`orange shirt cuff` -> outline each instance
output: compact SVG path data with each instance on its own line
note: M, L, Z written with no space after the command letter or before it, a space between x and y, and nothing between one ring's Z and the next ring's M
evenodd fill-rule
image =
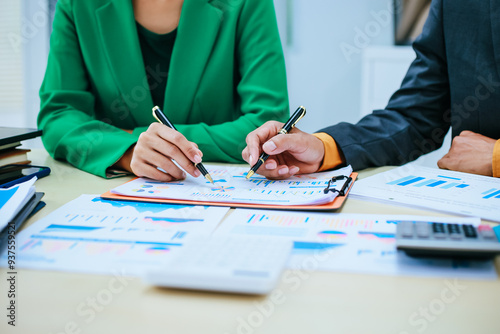
M325 171L336 167L344 163L341 153L334 139L329 135L325 133L314 133L313 135L322 141L324 146L325 152L323 162L318 172Z
M492 165L493 169L493 176L496 177L500 177L500 138L496 143L494 147L493 156L493 161Z

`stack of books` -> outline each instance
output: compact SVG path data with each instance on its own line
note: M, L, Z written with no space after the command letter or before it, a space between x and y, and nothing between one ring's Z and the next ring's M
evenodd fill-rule
M20 148L22 141L38 137L42 134L42 130L23 128L18 128L0 127L0 245L5 245L9 235L13 234L28 217L36 212L46 204L40 200L44 193L35 192L34 184L37 178L32 178L26 181L16 185L2 189L1 185L7 185L7 182L23 177L23 168L31 163L26 154L31 150Z
M21 141L33 138L40 136L42 132L39 130L34 129L18 128L0 127L0 184L2 184L23 176L22 169L23 169L22 165L26 165L31 163L27 155L30 150L20 148Z

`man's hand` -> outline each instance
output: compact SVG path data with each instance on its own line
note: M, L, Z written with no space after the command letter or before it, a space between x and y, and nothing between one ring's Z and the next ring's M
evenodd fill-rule
M266 162L259 169L257 173L272 179L285 179L299 173L313 173L317 171L321 165L324 157L324 146L322 141L316 137L294 128L286 135L281 134L277 135L284 123L274 121L269 121L262 126L248 134L246 140L247 146L242 153L242 158L252 166L256 163L263 150L266 153L270 155Z
M470 131L463 131L460 135L454 138L449 152L442 158L438 162L439 169L440 168L463 172L489 176L493 176L492 164L493 162L493 153L496 140Z

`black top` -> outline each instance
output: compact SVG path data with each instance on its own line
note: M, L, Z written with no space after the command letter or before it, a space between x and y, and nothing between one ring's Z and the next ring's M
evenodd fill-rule
M167 83L171 57L177 33L177 29L167 34L157 34L148 30L138 23L136 23L142 53L150 90L152 97L153 103L163 109L165 94Z

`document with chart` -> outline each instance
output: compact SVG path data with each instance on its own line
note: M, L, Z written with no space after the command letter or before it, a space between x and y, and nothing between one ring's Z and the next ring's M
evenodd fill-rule
M211 165L206 167L214 180L215 186L202 177L196 178L189 175L182 181L165 183L143 178L135 179L111 190L111 193L126 196L160 199L171 199L197 201L281 205L308 205L330 203L339 193L334 191L323 192L325 188L335 189L342 187L347 177L351 175L352 170L350 166L333 171L295 176L285 180L269 180L259 175L255 175L247 181L246 176L248 171L248 167L232 167ZM333 182L329 182L334 176L343 176L346 178Z
M414 258L407 256L404 252L396 250L395 235L398 222L405 221L456 223L470 224L477 226L481 221L477 218L455 218L391 215L345 214L301 212L289 212L264 210L235 209L222 223L215 232L215 236L228 236L233 235L262 237L291 240L295 243L288 265L289 268L311 271L338 271L388 275L467 278L474 279L498 279L493 261L476 261L430 258Z
M456 214L481 217L481 218L500 222L500 179L496 178L424 167L410 164L360 180L353 187L350 193L354 196L366 199L372 199L449 212Z
M217 207L176 205L104 200L94 195L82 195L28 227L16 236L18 259L17 265L21 268L73 271L92 273L110 274L118 272L128 275L138 275L146 270L160 267L170 253L178 251L188 239L210 235L227 212L229 208ZM1 258L6 259L5 250ZM3 265L8 262L2 260Z

